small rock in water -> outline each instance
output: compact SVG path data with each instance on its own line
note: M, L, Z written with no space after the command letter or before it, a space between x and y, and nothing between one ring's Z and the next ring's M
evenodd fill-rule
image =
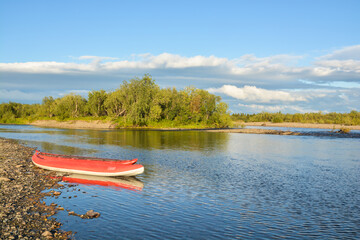
M61 195L61 192L55 191L53 193L54 196L58 196Z
M90 211L86 212L85 216L88 218L98 218L100 215L100 213L96 212L93 211L95 210L88 210Z

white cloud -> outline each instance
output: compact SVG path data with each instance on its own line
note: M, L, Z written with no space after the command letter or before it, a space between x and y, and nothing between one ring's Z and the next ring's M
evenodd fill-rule
M23 63L0 63L0 72L7 72L30 73L37 73L44 74L48 73L55 74L59 74L73 72L73 73L80 72L94 72L94 67L90 64L63 63L61 62L27 62Z
M292 94L288 92L284 91L274 90L268 90L260 88L253 86L245 86L241 88L231 85L223 85L222 87L217 89L213 88L207 89L213 93L222 93L237 99L246 101L251 102L263 102L261 103L278 102L276 101L285 102L306 101L306 98L302 96L296 96L296 94Z
M28 73L39 74L70 74L74 75L83 74L112 75L120 73L141 71L143 73L156 71L165 73L171 77L177 77L182 73L184 77L207 78L217 76L218 80L225 83L230 79L249 85L257 83L262 84L271 82L279 85L298 84L298 79L306 79L313 82L320 81L325 81L329 82L336 81L359 81L360 77L360 45L340 49L324 56L317 58L315 62L306 67L297 65L298 61L306 57L303 56L296 56L283 54L260 58L252 54L247 54L235 59L220 58L215 56L200 56L186 57L174 54L164 53L158 55L144 54L134 55L128 60L119 61L118 58L111 57L83 56L77 58L81 60L92 60L87 63L65 62L35 62L13 63L0 63L0 72Z
M298 106L286 105L266 105L248 104L250 105L242 104L238 104L238 106L247 111L254 112L281 112L279 111L286 112L297 112L301 113L310 112L318 112L311 109L306 109Z
M314 67L314 72L315 74L319 72L320 72L320 76L323 75L330 75L331 73L340 72L338 71L347 72L351 72L360 73L360 60L356 60L350 59L348 60L323 60L315 62L316 65L320 67Z
M100 63L104 60L115 60L118 58L89 56L82 56L78 58L81 60L94 60L90 63L85 64L73 63L49 62L36 62L14 63L0 63L0 71L5 72L14 72L37 73L61 73L92 72L105 73L109 71L113 71L125 69L169 69L173 68L178 69L200 67L210 67L227 66L231 65L231 61L225 58L219 58L212 56L207 57L203 56L185 57L168 53L165 53L155 56L147 54L139 55L141 59L133 61L126 60Z
M252 54L246 54L233 59L223 58L212 56L192 56L188 57L169 53L163 53L158 55L144 54L133 55L126 59L122 58L91 56L72 57L72 62L57 62L53 61L37 62L0 63L0 98L14 101L35 99L37 97L27 92L32 91L36 92L40 91L48 96L51 91L56 95L76 90L83 91L82 89L103 89L108 90L117 88L121 82L146 73L150 73L161 87L175 87L180 88L191 85L200 88L208 89L215 93L221 93L231 97L234 102L233 107L241 101L259 109L263 106L272 106L273 110L290 109L290 104L305 109L314 109L336 111L343 109L359 109L360 97L358 93L360 81L360 45L342 48L317 58L313 58L313 62L305 55L296 56L283 54L264 57L259 57ZM83 95L87 92L78 92ZM312 107L306 107L307 103ZM340 90L350 90L344 92Z
M329 54L319 57L320 60L360 60L360 45L353 45L355 46L350 46L342 48L343 49L336 50Z

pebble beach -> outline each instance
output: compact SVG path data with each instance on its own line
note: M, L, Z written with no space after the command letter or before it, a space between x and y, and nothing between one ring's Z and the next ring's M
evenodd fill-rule
M51 217L64 208L55 204L46 205L42 198L46 197L58 197L61 193L61 188L65 188L55 179L48 174L54 174L36 167L32 164L31 159L35 149L18 144L16 141L0 138L0 239L68 239L72 236L72 232L64 232L59 229L61 225L56 219ZM60 189L59 191L52 190L50 191L43 191L47 189Z

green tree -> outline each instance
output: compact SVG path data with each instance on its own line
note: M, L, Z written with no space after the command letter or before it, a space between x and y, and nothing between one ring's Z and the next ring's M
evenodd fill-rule
M123 116L124 115L126 111L125 107L126 97L127 97L126 92L125 93L122 89L118 89L114 91L109 93L104 103L104 106L107 113L107 115L115 117Z
M90 114L97 117L101 116L105 116L106 114L105 102L106 102L108 95L106 92L107 91L101 90L97 91L93 90L94 91L89 92L87 106Z
M158 96L159 88L151 77L150 75L146 75L141 79L137 78L130 80L130 83L124 82L119 89L126 93L126 97L124 102L124 106L126 113L126 120L130 122L135 125L146 125L152 118L158 118L159 108L154 106L158 103ZM151 109L153 109L151 117L151 113Z
M75 118L80 116L84 116L85 114L86 99L79 95L78 95L71 93L69 94L64 96L64 97L56 99L55 102L56 107L55 108L55 112L57 116L63 119L66 118Z
M56 109L55 101L52 96L48 96L50 97L44 97L42 101L41 109L42 111L42 115L49 117L53 117L55 113L55 107Z

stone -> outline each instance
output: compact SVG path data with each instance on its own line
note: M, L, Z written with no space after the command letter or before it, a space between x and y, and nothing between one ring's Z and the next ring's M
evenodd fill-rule
M90 210L86 212L85 216L89 218L98 218L100 215L100 213L94 211L94 210Z
M52 233L49 231L44 231L42 234L42 236L47 237L52 237Z
M54 196L58 196L61 195L61 192L55 191L53 193Z
M2 181L7 182L11 181L11 179L4 177L0 177L0 183Z

